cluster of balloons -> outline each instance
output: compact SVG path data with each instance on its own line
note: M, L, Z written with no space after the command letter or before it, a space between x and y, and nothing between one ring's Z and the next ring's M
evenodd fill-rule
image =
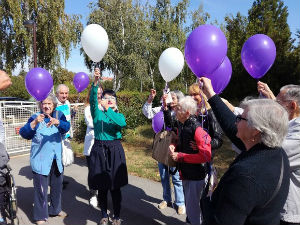
M96 24L89 24L84 30L81 36L81 43L84 50L87 55L95 62L99 62L104 56L108 48L108 37L106 32L100 25ZM28 93L38 101L42 101L48 96L50 92L53 87L53 80L49 72L42 68L32 68L27 74L25 80L25 85ZM78 72L80 73L76 73L73 79L73 83L76 89L79 93L89 86L89 78L87 74L83 72Z
M212 25L201 25L194 30L193 30L187 39L185 45L185 58L188 66L197 77L206 77L211 79L214 91L218 94L224 90L230 81L232 73L232 66L227 54L227 41L223 32L218 28ZM273 64L276 56L276 48L274 43L271 38L263 34L257 34L250 37L244 44L242 48L241 55L242 64L246 70L253 78L258 79L264 76ZM167 48L161 55L159 59L159 69L162 76L165 81L168 82L176 78L181 71L184 65L184 60L181 51L175 48ZM152 121L153 130L157 133L163 128L163 113L159 112L154 117Z

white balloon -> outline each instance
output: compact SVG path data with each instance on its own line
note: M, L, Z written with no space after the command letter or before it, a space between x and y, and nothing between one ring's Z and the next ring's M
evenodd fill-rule
M86 26L81 36L81 43L84 50L87 55L95 62L99 62L104 56L108 48L108 42L109 44L108 36L104 28L101 26L97 24L91 24L87 26Z
M183 68L184 64L184 57L182 53L179 49L173 47L167 48L169 49L164 50L159 59L159 69L161 74L163 78L166 82L169 82L174 79L179 75Z

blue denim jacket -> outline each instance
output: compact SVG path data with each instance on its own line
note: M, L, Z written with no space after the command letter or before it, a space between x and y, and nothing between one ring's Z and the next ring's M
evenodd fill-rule
M62 112L58 111L57 115L60 122L59 126L57 127L53 125L47 128L47 123L49 122L49 118L46 118L33 129L31 128L30 123L41 113L37 113L31 116L28 121L20 130L20 135L24 138L32 141L30 159L30 163L33 171L39 174L45 175L49 175L50 170L52 165L53 159L55 159L60 173L64 172L63 171L62 158L62 134L65 134L70 128L70 123L66 119L65 115ZM55 110L51 116L55 118L56 112Z

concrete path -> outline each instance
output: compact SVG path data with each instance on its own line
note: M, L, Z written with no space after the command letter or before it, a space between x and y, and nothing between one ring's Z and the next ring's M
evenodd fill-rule
M185 215L179 216L173 208L169 208L161 210L156 207L160 203L162 196L162 188L160 183L141 178L134 176L129 176L129 184L122 189L122 198L123 196L121 215L123 225L156 225L160 224L183 225L185 220ZM65 169L65 180L70 182L65 190L63 190L62 203L62 208L69 216L65 218L50 218L47 224L63 225L97 225L100 219L100 210L90 207L88 201L87 176L88 172L84 158L76 158L74 164ZM33 224L32 217L33 192L32 173L29 163L29 155L24 155L11 158L10 163L17 187L18 212L17 214L21 225L26 225ZM109 195L109 208L112 209L111 199Z

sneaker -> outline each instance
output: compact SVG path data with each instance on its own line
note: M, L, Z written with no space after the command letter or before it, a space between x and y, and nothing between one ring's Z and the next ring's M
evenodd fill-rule
M99 225L108 225L108 219L109 218L105 217L101 219L99 223Z
M172 202L168 202L168 204L166 201L162 201L158 206L159 209L164 209L168 207L172 207Z
M121 225L121 219L113 219L112 225Z
M89 201L89 203L93 208L97 208L98 204L97 196L92 196Z
M178 207L177 213L180 215L182 215L186 214L186 207L183 205L179 206Z

